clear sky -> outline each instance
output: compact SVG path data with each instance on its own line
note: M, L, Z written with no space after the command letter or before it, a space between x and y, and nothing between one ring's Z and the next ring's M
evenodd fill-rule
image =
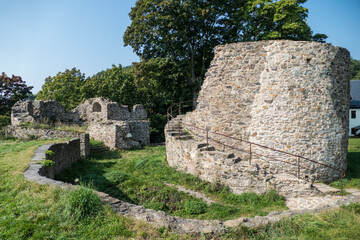
M130 23L128 14L137 0L0 0L0 72L5 72L8 76L15 75L21 76L27 84L34 87L33 92L35 93L39 91L46 77L55 75L59 72L76 67L88 76L111 67L113 64L127 66L140 59L132 52L131 47L125 47L122 40L123 34ZM346 48L350 51L353 58L360 59L360 0L309 0L304 6L309 9L308 23L315 33L326 33L329 37L327 42Z

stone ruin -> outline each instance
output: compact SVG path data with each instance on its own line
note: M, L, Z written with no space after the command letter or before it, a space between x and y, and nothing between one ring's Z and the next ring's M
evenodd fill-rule
M127 106L120 105L103 98L93 98L87 100L69 112L66 112L64 107L58 101L32 101L30 100L17 102L12 109L11 118L12 126L7 127L7 133L16 136L22 136L20 131L26 131L20 127L21 123L57 124L78 125L88 125L87 131L92 139L102 141L111 149L127 149L150 144L149 129L149 121L147 121L147 113L143 106L138 104L134 106L130 113ZM57 137L52 134L51 137Z
M199 95L196 109L169 122L165 129L167 157L169 164L178 169L198 176L202 179L212 182L220 182L228 186L235 192L249 191L262 192L274 188L286 194L298 188L308 192L313 190L311 183L316 180L329 182L340 178L340 172L346 170L347 156L349 113L349 68L350 54L346 49L316 42L278 40L274 41L245 42L216 46L214 56ZM178 135L179 128L188 130ZM206 144L206 129L208 133L209 144ZM185 137L186 132L190 132L190 136Z

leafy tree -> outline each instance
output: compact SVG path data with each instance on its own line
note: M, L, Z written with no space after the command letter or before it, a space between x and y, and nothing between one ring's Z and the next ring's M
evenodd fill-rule
M78 105L83 99L83 97L81 93L81 89L85 82L85 74L82 74L79 69L74 68L70 70L67 69L63 72L59 72L56 76L52 77L50 76L45 79L45 83L42 87L41 91L38 92L36 99L41 100L55 100L61 103L66 109L66 110L70 110Z
M350 79L355 80L360 80L360 60L358 60L351 58L350 63Z
M113 65L112 68L102 71L87 79L82 90L82 96L86 99L94 97L104 97L121 104L125 104L130 106L135 105L138 101L138 97L134 83L134 71L133 67L123 68L121 65L117 66Z
M11 78L9 77L3 72L0 76L0 115L5 115L9 116L11 112L12 107L17 101L25 99L31 92L32 86L27 86L20 76L14 76L13 74Z
M129 15L132 21L131 25L127 29L124 35L124 43L131 46L142 59L161 58L170 58L187 66L184 71L195 102L198 89L200 89L205 72L213 56L213 49L215 45L238 41L277 39L310 40L324 41L326 35L318 34L312 36L312 32L306 21L308 10L300 5L307 1L305 0L215 0L211 1L199 0L138 0Z
M153 58L155 59L143 60L142 62L135 64L134 83L137 90L137 94L142 97L138 101L143 104L148 113L150 121L150 136L152 142L160 142L164 140L164 136L163 129L167 121L167 109L171 104L180 100L183 101L191 98L191 92L182 69L185 67L171 59L165 58Z

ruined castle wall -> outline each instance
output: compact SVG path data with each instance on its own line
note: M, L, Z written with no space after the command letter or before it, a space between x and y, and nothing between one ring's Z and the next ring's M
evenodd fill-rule
M215 50L215 56L208 71L198 99L198 105L195 111L187 114L185 122L200 127L213 131L244 139L273 148L295 154L345 170L346 164L349 97L349 52L345 49L322 43L281 40L273 41L245 42L218 46ZM301 166L316 169L317 179L331 180L339 177L339 173L316 164L312 164L300 158ZM294 163L298 160L290 156L253 146L253 152ZM249 149L247 145L230 139L220 138L219 140L227 144ZM281 168L285 163L273 162ZM324 177L320 174L330 174L330 177ZM199 134L204 136L204 132L196 130ZM265 159L254 154L254 158ZM242 155L243 158L249 157L247 153Z
M69 138L80 138L80 147L81 157L85 158L90 155L90 143L89 134L83 133L71 132L58 130L46 129L41 129L29 128L18 126L14 126L10 125L5 127L5 132L6 136L11 136L16 138L25 139L46 139Z
M143 145L147 145L150 144L150 134L149 136L150 128L150 122L146 120L138 120L134 121L133 120L129 121L130 132L131 132L133 138L137 141Z

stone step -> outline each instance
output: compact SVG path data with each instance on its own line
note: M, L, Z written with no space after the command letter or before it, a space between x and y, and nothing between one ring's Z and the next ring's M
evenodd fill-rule
M205 147L200 149L200 152L207 151L216 151L215 147L209 145L209 147Z
M231 159L235 158L235 155L233 153L229 153L220 151L216 151L216 150L209 153L211 155L216 155L227 159Z
M325 194L329 194L339 192L342 190L335 188L331 187L328 185L321 183L314 183L313 185L316 189Z

